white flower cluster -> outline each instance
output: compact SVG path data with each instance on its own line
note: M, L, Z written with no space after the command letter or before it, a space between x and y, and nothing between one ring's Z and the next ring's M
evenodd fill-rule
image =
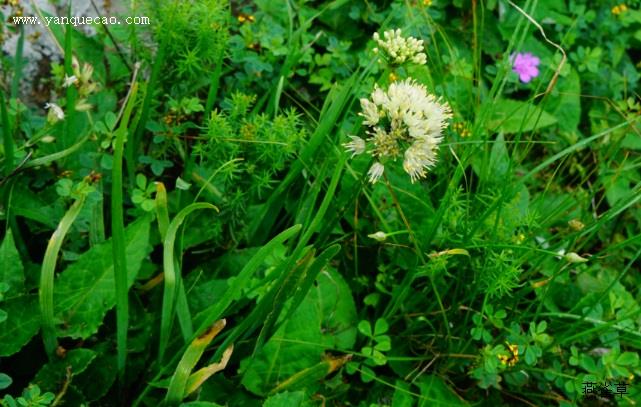
M388 58L388 62L398 65L402 64L408 60L419 65L425 64L427 59L423 46L423 40L418 40L413 37L402 37L400 28L395 30L388 30L383 33L383 40L378 33L374 33L373 38L379 47L374 49L374 53L382 49Z
M376 86L370 99L364 98L360 100L362 110L360 114L364 119L364 124L369 127L367 132L370 137L366 141L359 137L351 136L352 141L343 145L353 156L367 152L368 142L372 147L368 152L377 159L368 172L370 182L374 183L382 176L384 169L383 161L387 159L395 160L403 151L403 167L413 182L426 176L426 171L435 165L437 157L437 149L442 139L442 130L448 126L447 120L453 117L448 103L439 101L434 95L429 94L424 86L410 79L404 81L392 83L386 91Z

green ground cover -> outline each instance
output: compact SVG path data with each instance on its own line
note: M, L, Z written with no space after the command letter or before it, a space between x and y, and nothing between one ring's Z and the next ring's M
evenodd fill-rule
M641 57L641 13L639 1L535 0L329 1L261 0L250 2L147 0L99 5L106 16L148 16L149 24L94 24L91 32L69 25L16 24L16 16L54 17L34 3L4 0L0 9L0 140L0 406L484 406L626 406L641 401L641 260L641 101L638 94ZM25 75L31 48L48 41L61 56L41 59L37 75ZM58 17L74 14L57 0Z

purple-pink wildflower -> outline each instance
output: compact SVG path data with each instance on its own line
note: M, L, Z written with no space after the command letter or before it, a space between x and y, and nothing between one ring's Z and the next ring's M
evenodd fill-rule
M519 79L524 83L529 83L533 78L538 76L539 74L538 66L540 62L539 58L535 56L530 53L519 53L512 56L513 70L515 72L519 75Z

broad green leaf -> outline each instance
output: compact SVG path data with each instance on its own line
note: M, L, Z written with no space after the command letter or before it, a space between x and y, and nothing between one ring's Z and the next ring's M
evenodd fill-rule
M11 377L3 373L0 373L0 390L2 390L8 388L12 383L12 381Z
M628 172L621 172L612 174L608 173L601 175L602 182L605 188L606 198L609 205L613 207L625 199L633 197L635 194L631 185L634 181L630 176Z
M558 121L558 125L561 130L569 132L576 131L581 118L581 102L580 98L581 92L580 79L578 73L572 69L568 75L564 77L560 77L554 91L548 99L544 108L547 112L553 115Z
M68 371L73 376L81 373L86 370L89 365L97 355L93 350L82 348L69 350L63 358L57 358L44 365L37 374L32 383L40 387L42 391L49 391L56 392L60 390L59 386L67 380Z
M626 134L623 140L622 141L621 146L624 148L636 150L641 150L641 135L635 132L631 132L627 134Z
M304 391L298 391L294 392L283 392L272 396L265 400L263 407L303 407L311 404L306 401L306 396Z
M416 384L420 387L421 399L419 403L419 407L449 407L464 406L469 405L462 400L440 377L433 375L423 375Z
M510 159L508 151L505 142L504 135L500 132L492 146L490 158L489 171L486 175L488 175L490 179L499 182L503 182L508 174Z
M24 272L22 263L18 252L17 252L11 230L9 228L4 240L0 246L0 282L7 284L8 289L4 294L5 299L13 297L22 294L24 290Z
M8 313L8 318L4 322L0 323L0 356L8 356L17 352L38 332L40 325L40 315L38 309L38 300L37 295L24 295L2 302L2 308Z
M317 285L311 289L298 308L257 353L253 359L249 357L241 362L241 369L244 373L242 383L247 389L256 394L266 394L282 382L322 362L325 349L338 348L348 349L354 346L356 335L356 308L349 288L341 276L335 270L327 269L320 273L316 281Z
M395 389L392 401L391 407L414 407L414 397L410 393L410 388L409 384L405 382L400 380L396 380L395 385Z
M112 242L110 238L105 242L92 248L86 252L73 264L62 273L56 282L54 292L54 304L55 314L60 323L57 328L58 336L64 336L84 339L97 332L107 311L115 306L115 287L112 250ZM132 285L143 260L150 251L149 236L150 220L145 216L128 227L126 231L126 250L128 274L128 287Z
M115 382L117 371L117 361L113 351L107 346L100 346L94 349L97 353L95 357L83 372L73 379L74 385L81 389L83 395L87 402L95 401L103 397L110 389Z
M527 132L552 125L557 123L557 119L553 116L530 103L515 100L503 99L495 103L492 108L493 112L491 117L486 124L489 131L500 131L509 134L523 132Z
M616 362L618 365L625 366L629 366L634 367L638 366L639 362L639 356L637 353L633 352L624 352L617 358Z
M50 205L42 194L35 193L25 187L17 187L13 189L11 204L11 210L15 215L27 218L43 224L52 229L56 228L59 219L63 216L64 212L63 206L58 204Z

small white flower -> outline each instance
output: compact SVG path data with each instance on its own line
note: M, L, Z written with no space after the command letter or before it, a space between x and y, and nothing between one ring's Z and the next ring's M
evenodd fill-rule
M52 124L56 123L58 121L63 120L65 116L63 110L57 104L53 103L46 103L44 108L48 110L48 115L47 120Z
M65 75L64 81L62 86L65 88L66 88L75 84L78 82L78 78L74 75L70 76Z
M375 105L383 106L389 103L389 98L387 94L387 93L377 86L375 86L375 88L371 96L372 100Z
M384 165L376 161L368 171L369 181L373 184L377 182L379 178L383 175L384 169Z
M342 144L348 152L352 152L352 157L361 154L365 152L366 146L365 140L357 136L348 136L353 140L350 142Z
M403 166L404 169L410 176L412 184L418 179L426 177L426 170L431 168L436 163L436 155L435 148L427 141L417 141L410 146L405 152Z
M426 87L410 79L401 81L395 81L385 91L376 85L370 97L359 100L362 110L360 114L364 118L363 123L367 128L368 140L352 137L352 142L344 144L347 150L353 153L352 157L366 151L374 157L377 161L368 172L370 182L375 183L384 172L383 164L397 159L403 154L403 168L410 176L412 182L426 177L426 172L436 164L438 147L442 140L442 131L448 126L448 122L452 115L449 105L428 93Z
M93 106L92 105L88 103L86 99L79 99L76 103L75 107L76 111L78 111L85 112L91 110Z
M383 231L378 231L378 232L371 234L368 235L368 237L373 239L379 242L381 242L385 241L387 237L386 233L382 232Z
M377 105L371 101L363 97L360 101L363 112L359 114L365 118L364 124L370 126L374 126L378 123L379 119L379 115Z

